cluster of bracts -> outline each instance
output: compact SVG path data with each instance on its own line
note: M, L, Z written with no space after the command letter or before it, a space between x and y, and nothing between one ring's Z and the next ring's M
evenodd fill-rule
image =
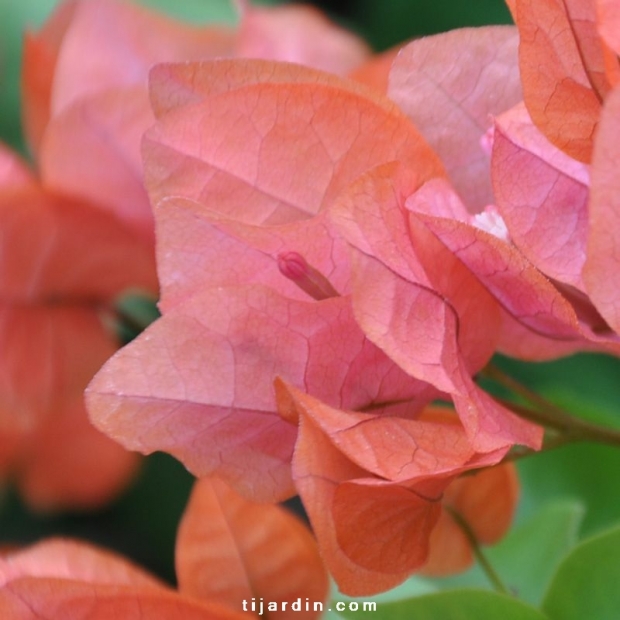
M239 1L239 27L189 26L115 0L76 0L61 4L41 30L24 38L23 120L33 166L3 147L0 153L1 408L0 465L35 509L104 505L123 487L136 467L136 452L168 451L199 478L180 530L177 549L178 593L110 553L74 542L49 541L0 561L0 607L18 619L50 606L68 619L90 604L96 617L242 618L237 601L258 595L277 600L327 597L327 571L345 594L360 595L387 590L417 571L445 575L472 562L471 540L461 526L463 521L480 542L494 542L508 529L519 490L512 465L501 462L515 445L539 449L544 429L520 417L478 386L474 378L496 351L523 360L546 360L582 350L620 351L620 88L620 13L611 0L512 0L509 4L516 25L463 29L410 42L380 55L309 7L255 8ZM117 299L129 290L157 296L162 316L120 351L114 325ZM296 494L302 501L314 534L275 504Z

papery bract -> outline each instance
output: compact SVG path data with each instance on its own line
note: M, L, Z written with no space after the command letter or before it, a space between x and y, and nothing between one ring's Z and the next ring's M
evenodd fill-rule
M620 79L620 67L612 52L603 41L597 31L596 0L517 0L513 11L520 34L520 67L526 105L534 122L552 143L579 161L589 162L592 150L592 142L602 103L609 91Z
M135 242L135 237L117 219L82 202L45 191L8 152L3 151L4 168L16 172L6 178L0 187L0 219L2 223L0 332L3 354L0 366L1 385L0 410L3 451L10 450L12 454L3 465L3 476L12 475L18 479L23 493L31 505L44 509L99 506L115 495L135 468L136 459L87 424L82 401L82 392L87 382L118 345L103 319L112 312L113 300L130 286L152 291L156 287L149 246ZM62 446L74 439L76 449L68 450ZM81 470L88 479L73 475L76 469ZM44 461L47 457L57 464L53 467Z
M26 125L34 146L38 145L43 133L51 118L78 100L100 93L139 85L145 88L148 71L157 61L216 56L231 53L234 38L232 27L199 27L182 24L138 5L114 0L90 0L62 3L38 34L27 34L25 45L24 81Z
M248 584L278 603L300 598L321 604L327 596L327 577L311 534L300 521L279 507L252 504L237 496L219 480L204 480L196 484L185 512L177 544L177 569L179 573L179 592L174 591L146 572L120 556L85 543L67 540L47 540L24 550L11 553L0 559L0 611L4 617L20 620L39 618L106 619L110 617L213 620L238 620L246 616L253 593ZM211 581L213 575L223 576L233 598L222 596L221 582ZM294 610L272 615L287 618L299 614ZM308 612L301 617L314 618L318 613ZM226 558L228 570L221 572ZM277 570L287 570L285 575L278 574ZM243 610L243 596L245 600L247 610Z
M471 543L458 520L462 520L479 544L491 545L499 541L511 524L518 497L519 486L514 463L505 463L457 479L448 486L443 496L441 515L430 537L430 555L420 573L427 576L442 576L465 570L475 561Z
M152 214L143 183L139 151L141 137L153 121L149 107L145 84L134 87L107 91L77 100L57 114L47 126L41 144L38 161L42 182L50 190L68 194L90 202L93 207L113 213L128 225L140 240L153 244L153 227Z
M319 302L305 302L284 298L271 289L255 285L230 289L213 287L174 307L140 337L116 355L91 383L87 397L90 411L97 427L132 449L148 452L158 449L172 453L200 476L216 471L248 496L268 500L281 499L293 494L289 469L296 429L278 417L271 382L279 374L296 385L310 386L322 399L352 408L409 400L424 393L425 388L408 377L365 339L352 317L348 299L340 297Z
M461 29L413 41L404 47L395 60L390 72L388 94L407 114L442 159L454 187L470 210L476 213L493 200L488 174L489 164L488 156L481 148L480 141L490 125L490 117L509 109L521 99L521 86L518 73L517 52L518 35L514 27L492 27Z
M314 612L314 603L324 603L329 590L327 577L315 540L309 530L299 519L276 505L249 503L218 479L206 478L197 482L178 532L175 557L180 592L198 599L215 601L234 609L240 606L241 601L262 600L288 604L280 611L268 611L269 618L318 618L319 612ZM303 609L297 611L290 605L300 597ZM309 599L310 610L304 606Z
M511 239L524 254L549 276L583 291L583 285L581 273L585 259L585 246L587 231L587 206L589 191L589 172L587 166L574 160L549 142L533 125L524 107L521 105L496 119L493 143L492 174L497 204L510 232Z
M498 207L504 217L511 239L536 266L551 279L571 305L578 320L579 340L542 339L523 332L516 324L508 322L502 335L508 335L513 344L506 347L506 340L500 348L513 355L527 359L548 359L580 350L602 350L617 354L619 350L617 339L608 326L614 324L605 301L614 289L608 285L616 266L613 237L609 223L613 221L613 182L598 179L615 179L613 172L614 154L605 154L605 136L613 136L613 123L605 132L597 131L595 145L598 155L595 169L573 159L547 141L532 123L522 105L497 118L493 141L492 171ZM589 176L595 171L597 179L593 185ZM613 104L613 93L609 97Z
M559 310L562 299L550 286L541 297L538 289L546 280L529 265L529 273L520 256L502 241L469 225L420 213L426 203L415 206L416 185L407 178L408 172L396 163L377 168L363 177L341 196L335 211L337 223L353 249L353 305L357 320L368 337L410 374L451 395L472 442L479 451L488 451L513 443L540 444L540 429L520 419L492 399L473 383L471 376L487 362L497 343L501 306L531 328L557 330L568 337L578 338L575 320L567 303Z
M198 82L198 95L204 95L197 103L182 105L162 116L159 124L146 135L145 149L148 153L147 178L150 194L156 205L163 196L177 195L199 200L221 215L253 224L274 225L305 219L328 207L340 189L359 174L380 163L397 158L418 171L420 180L442 173L441 165L415 129L395 105L353 83L307 69L256 61L222 61L202 64L196 70L211 78L209 97L202 87L204 80ZM158 84L176 98L180 87L176 79ZM297 174L283 174L282 165ZM166 174L165 170L177 170L175 175ZM199 126L201 131L188 131ZM377 133L385 138L377 141Z
M337 194L357 175L381 161L399 158L416 170L420 182L443 171L437 159L406 118L393 104L356 84L301 67L257 61L222 61L154 71L154 102L162 118L145 140L148 184L157 209L163 318L125 351L119 354L98 376L89 389L90 412L97 426L135 450L169 450L201 476L216 470L249 495L272 500L292 493L289 467L296 429L278 418L271 384L276 375L310 390L328 403L350 408L385 407L411 400L411 412L431 398L432 388L409 377L364 337L351 312L348 296L349 266L343 242L333 232L325 215ZM341 297L318 300L287 276L281 258L293 251ZM142 412L140 425L136 426L135 408ZM197 444L196 436L210 437Z
M80 197L103 209L113 212L124 221L144 240L153 242L153 224L151 210L143 184L139 147L141 135L154 121L148 104L147 85L148 69L158 61L212 56L232 52L233 30L220 27L194 27L180 23L136 5L109 0L89 0L62 5L40 32L26 37L23 86L26 132L38 157L41 177L48 188Z
M605 103L596 137L592 163L592 178L589 208L589 225L587 245L587 257L584 269L584 277L591 300L616 333L620 333L620 311L618 259L619 253L618 224L620 224L620 184L618 180L617 169L620 153L618 142L620 131L618 116L620 112L620 89L616 89Z
M425 564L429 556L429 537L440 516L442 494L453 478L467 469L493 464L502 459L506 449L477 455L455 415L444 409L429 409L417 420L338 410L327 406L316 399L278 381L277 388L280 413L289 419L298 419L299 431L293 463L293 475L316 534L328 567L342 591L351 595L368 595L394 586Z

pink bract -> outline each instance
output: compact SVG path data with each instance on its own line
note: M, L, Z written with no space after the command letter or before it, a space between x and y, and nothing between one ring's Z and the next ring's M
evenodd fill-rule
M261 61L221 61L199 65L165 80L158 72L154 100L164 101L166 89L187 93L188 84L197 83L199 96L162 115L161 120L145 141L149 185L157 207L163 318L111 362L90 387L89 398L94 423L126 445L147 452L156 449L170 450L201 476L217 470L251 496L274 500L291 494L290 462L296 430L277 414L272 384L276 376L313 391L319 397L344 408L399 406L400 401L410 401L413 412L425 402L434 390L408 376L366 339L353 317L348 297L349 269L345 244L333 231L326 212L341 188L361 172L388 157L416 162L421 180L442 170L435 157L405 117L390 102L365 92L360 86L311 70ZM282 257L294 250L316 274L321 274L340 296L316 301L282 270ZM376 142L377 131L386 131L391 141ZM136 425L135 407L143 411ZM183 128L201 126L190 134Z

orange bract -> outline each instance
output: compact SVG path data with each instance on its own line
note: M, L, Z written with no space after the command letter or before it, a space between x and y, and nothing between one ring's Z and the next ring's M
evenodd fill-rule
M327 565L342 591L352 595L366 595L393 587L415 571L426 565L430 556L435 563L433 546L441 546L441 540L433 541L433 531L440 517L443 504L452 502L455 508L474 524L484 541L491 541L506 529L506 519L485 521L483 506L485 489L465 482L459 497L459 480L450 496L451 481L465 470L497 463L505 453L504 449L477 455L456 415L445 409L429 408L416 420L334 409L299 391L278 381L276 385L281 413L288 418L298 417L299 431L293 462L293 477L310 518ZM515 504L513 493L507 502L499 501L498 513L511 515ZM445 564L445 571L457 569L460 565Z
M253 498L278 500L293 493L289 470L296 429L278 418L272 387L273 378L280 375L296 386L310 385L316 395L338 406L355 408L414 398L414 409L425 402L431 390L399 369L367 339L357 325L349 304L350 267L346 246L333 229L328 213L337 195L359 174L385 160L397 158L410 164L420 182L443 171L436 157L396 105L355 83L306 68L268 62L243 60L159 68L153 72L153 96L161 119L144 141L148 185L157 209L163 318L110 362L89 387L88 400L94 422L125 445L147 452L162 448L174 454L199 476L217 472ZM286 252L296 252L340 296L318 301L283 274L278 262ZM137 406L143 412L138 422L134 413ZM197 444L195 434L206 437Z
M185 512L177 544L177 567L181 591L176 592L123 557L85 543L66 540L48 540L21 551L6 554L0 560L0 612L3 617L19 620L42 618L75 620L118 617L138 620L145 617L166 620L239 620L247 616L253 596L264 596L266 601L290 602L299 598L318 603L324 602L328 592L328 581L312 536L302 523L279 507L256 505L243 500L219 481L206 479L197 483ZM269 614L273 618L316 618L319 612L301 613L293 611ZM221 587L224 578L225 592ZM242 607L245 599L247 610Z
M498 542L507 531L511 523L517 503L519 486L515 467L510 462L459 478L448 486L443 496L441 515L430 537L430 553L421 573L428 576L442 576L452 574L469 568L474 560L471 543L457 519L463 521L479 543L489 545Z
M618 267L615 227L618 187L616 180L618 91L620 72L613 33L618 12L606 1L547 0L540 2L518 0L512 8L520 31L521 71L528 114L521 105L496 118L492 158L492 177L498 205L512 240L534 265L551 278L574 310L581 338L573 342L546 340L524 333L513 323L508 323L504 332L515 344L514 354L533 359L550 358L580 349L603 350L616 354L620 351L617 288L614 284Z
M366 58L369 49L356 37L336 28L318 13L295 7L273 10L245 7L240 28L224 26L190 26L131 3L112 0L72 0L60 4L41 29L26 35L22 86L25 131L35 157L40 185L16 159L0 146L0 211L4 241L0 263L3 288L0 321L0 339L5 346L0 414L2 418L1 459L5 471L12 467L31 503L43 508L97 505L111 496L137 460L75 416L82 412L81 393L90 377L119 345L108 330L113 306L119 295L131 288L157 293L153 258L154 226L151 207L144 187L140 145L143 133L154 121L148 98L147 74L155 62L233 56L242 50L288 57L293 51L300 62L335 61L340 72L346 72ZM314 33L300 46L276 36L282 21L299 33L310 20ZM92 476L96 458L102 460L90 487L78 476L64 476L72 467ZM70 424L75 424L82 441L67 449L62 437ZM348 61L340 65L340 56L346 52ZM53 457L56 467L45 466Z
M327 577L315 540L306 526L297 518L278 506L248 502L220 480L207 478L197 481L189 506L179 527L176 550L177 575L181 592L201 600L213 600L231 608L239 608L241 600L259 599L289 603L284 611L269 612L269 617L283 619L299 617L308 619L319 616L317 612L296 611L289 606L299 598L312 603L325 601L329 588Z
M589 162L591 158L593 139L602 103L610 90L620 79L620 67L615 56L600 36L597 29L596 0L516 0L514 13L520 36L520 66L525 102L534 122L550 141L578 161Z
M2 283L0 313L0 337L3 353L0 370L2 376L0 414L4 458L3 476L13 475L18 479L23 495L32 506L42 509L86 508L101 505L117 494L135 468L137 459L94 429L87 421L82 400L82 392L89 379L118 346L116 340L103 322L115 298L132 285L153 291L156 287L150 248L139 243L120 221L84 202L45 191L19 167L17 159L3 151L5 169L15 171L4 180L0 189L0 217L4 238L0 255L0 271Z

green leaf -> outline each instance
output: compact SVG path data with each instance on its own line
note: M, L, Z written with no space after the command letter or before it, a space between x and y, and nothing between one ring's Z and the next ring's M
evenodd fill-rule
M568 498L579 501L586 507L581 537L593 534L608 528L620 520L620 502L614 500L620 485L620 452L618 448L584 443L570 446L524 459L518 466L522 483L522 497L519 508L521 515L526 517L536 513L542 505L552 498Z
M582 503L560 500L545 504L540 511L525 522L512 530L499 544L484 551L486 556L503 581L519 599L536 605L540 604L545 590L561 560L577 542L579 529L584 513ZM488 579L478 565L461 575L433 581L442 588L467 587L477 586L488 587Z
M390 590L381 593L372 597L372 601L383 602L392 602L407 599L418 596L433 593L438 590L437 586L427 579L415 576L408 579L398 586ZM367 599L349 597L335 590L332 598L336 600L355 601L360 602Z
M365 601L377 602L377 608L383 608L383 604L404 600L423 595L436 592L438 587L426 579L414 576L408 579L398 586L387 591L375 595L370 598L360 598L350 597L338 591L336 584L332 583L332 593L330 602L327 610L321 618L323 620L338 620L344 617L335 612L335 607L337 603L343 603L347 605L350 603L357 603L362 610Z
M357 609L349 607L349 601L341 601L346 609L336 609L345 618L353 618L357 620L375 620L379 617L388 620L485 620L489 619L514 620L547 620L547 617L537 610L513 598L488 591L476 590L460 590L431 594L397 602L378 604L376 610L363 610L361 606Z
M607 620L617 620L620 612L620 538L620 526L612 530L589 539L577 546L561 564L553 580L543 603L543 608L551 620L582 620L586 619Z

